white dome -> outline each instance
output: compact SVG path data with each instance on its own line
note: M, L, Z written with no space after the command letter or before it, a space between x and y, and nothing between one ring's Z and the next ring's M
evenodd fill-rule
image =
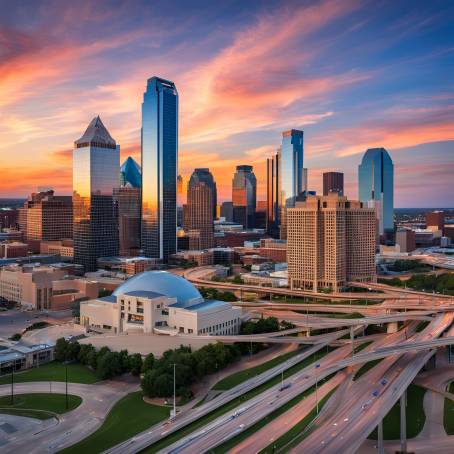
M202 302L203 298L194 285L182 277L165 271L149 271L135 275L114 290L113 295L117 296L123 294L134 291L149 291L158 293L169 297L173 297L177 299L177 303L184 306L195 303Z

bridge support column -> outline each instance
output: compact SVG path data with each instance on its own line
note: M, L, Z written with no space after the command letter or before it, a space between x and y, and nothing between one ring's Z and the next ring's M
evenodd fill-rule
M378 425L378 446L377 444L378 450L378 454L384 454L383 434L383 422L382 419Z
M400 435L401 453L406 453L407 451L407 443L406 420L406 390L402 395L400 399L400 423L401 429Z
M387 325L387 333L390 334L394 333L398 331L398 322L389 322Z

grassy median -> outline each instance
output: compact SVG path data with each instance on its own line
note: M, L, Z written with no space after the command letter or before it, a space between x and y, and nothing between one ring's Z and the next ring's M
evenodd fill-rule
M14 383L26 382L55 381L64 382L66 374L65 367L67 367L68 373L68 382L76 383L91 384L100 381L92 370L85 366L77 363L65 365L62 363L55 361L35 368L26 370L22 372L18 372L14 374ZM0 376L0 385L11 383L11 374Z
M80 442L61 451L59 453L74 454L85 453L83 454L99 453L124 441L169 417L170 408L168 407L148 404L143 401L143 396L141 392L135 392L129 394L116 403L108 415L101 427L95 432Z
M444 426L445 430L448 435L454 435L454 403L451 399L445 398L444 403ZM454 382L451 382L448 389L449 393L454 393Z
M76 408L81 404L82 400L79 396L72 395L68 395L68 408L66 408L66 398L65 394L47 393L31 393L29 394L18 394L14 396L14 401L11 400L11 396L4 396L0 397L0 413L21 416L25 416L40 419L48 419L52 417L56 414L63 414Z

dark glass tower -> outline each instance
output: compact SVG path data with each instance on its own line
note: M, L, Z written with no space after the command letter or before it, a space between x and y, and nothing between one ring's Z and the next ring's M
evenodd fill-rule
M177 185L178 133L178 94L174 83L157 77L153 77L147 80L147 86L142 105L142 145L141 149L142 163L142 211L141 234L141 246L145 256L160 259L166 261L170 255L176 253L176 207Z
M232 185L233 218L233 221L243 225L244 228L253 228L254 226L256 206L256 186L257 186L255 174L253 172L253 167L248 165L241 165L236 167L236 171L233 178Z
M113 197L113 189L118 187L118 175L120 148L107 130L98 116L92 120L83 136L74 142L73 159L73 210L74 262L83 265L86 271L96 270L97 266L96 262L99 257L118 255L118 229Z
M192 187L202 182L206 184L210 189L212 193L213 216L213 220L216 219L217 196L217 192L216 183L211 173L208 168L196 168L192 174L190 178L188 186L188 191Z

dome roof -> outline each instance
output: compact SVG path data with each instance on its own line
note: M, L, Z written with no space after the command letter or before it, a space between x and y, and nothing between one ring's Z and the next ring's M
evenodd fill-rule
M116 296L134 291L149 291L158 293L170 297L176 298L178 303L185 306L191 304L202 302L203 298L194 285L182 277L165 271L149 271L135 275L126 281L116 289L112 294Z

